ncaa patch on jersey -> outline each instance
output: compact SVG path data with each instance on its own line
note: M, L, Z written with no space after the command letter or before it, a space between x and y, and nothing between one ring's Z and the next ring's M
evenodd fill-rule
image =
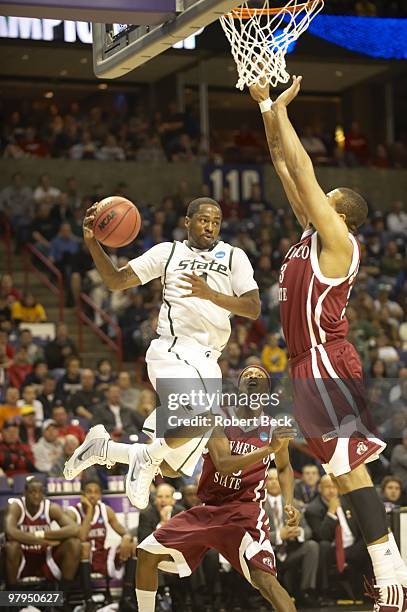
M215 258L221 258L225 257L226 254L225 251L220 251L215 254Z

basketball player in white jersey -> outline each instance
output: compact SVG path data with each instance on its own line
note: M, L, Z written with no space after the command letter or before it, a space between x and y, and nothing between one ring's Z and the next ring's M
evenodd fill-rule
M221 372L217 361L229 338L231 330L230 317L234 314L256 320L260 313L259 290L253 276L253 269L246 254L239 248L233 247L219 239L222 217L221 208L216 201L206 197L196 199L189 204L186 217L187 240L161 243L131 261L123 268L117 269L96 240L92 231L97 205L92 206L87 212L84 222L84 238L100 274L110 290L122 290L143 284L160 277L163 287L163 299L158 322L158 339L153 340L146 354L149 377L165 409L169 391L180 392L196 391L204 394L221 390ZM133 444L128 451L128 445L113 442L101 424L91 429L84 442L66 463L64 473L66 479L72 479L89 466L97 463L111 467L116 461L130 464L126 480L126 492L131 502L140 510L148 506L150 486L163 460L176 471L191 475L210 435L211 419L206 419L206 424L193 428L180 427L171 433L165 425L159 429L156 423L156 410L145 426L147 432L154 435L155 441L150 445ZM185 406L184 413L190 417L199 414L211 415L207 405Z

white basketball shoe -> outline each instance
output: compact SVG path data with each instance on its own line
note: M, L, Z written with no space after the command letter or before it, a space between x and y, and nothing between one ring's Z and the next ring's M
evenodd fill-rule
M115 464L107 459L107 451L108 443L111 438L104 426L100 424L95 426L90 429L84 441L75 451L70 458L66 461L63 473L65 478L69 481L73 479L86 469L95 464L104 465L109 469Z
M154 461L148 453L148 446L143 444L133 444L129 450L129 469L127 474L125 483L127 496L133 505L140 510L145 509L149 504L150 487L155 477L160 471L160 467L161 461Z

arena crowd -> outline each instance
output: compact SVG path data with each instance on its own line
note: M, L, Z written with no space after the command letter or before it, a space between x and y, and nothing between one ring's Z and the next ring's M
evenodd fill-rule
M47 307L5 273L0 281L0 489L23 493L22 476L33 474L43 482L50 500L60 484L65 460L83 440L90 426L102 422L116 441L145 440L141 425L155 407L155 398L145 372L143 355L154 334L161 294L160 280L133 290L108 293L83 245L81 225L86 207L106 195L99 184L91 194L84 193L73 177L67 178L65 186L55 186L51 176L39 176L37 185L30 185L18 172L0 194L0 211L11 227L17 248L31 242L58 266L67 281L66 305L73 305L80 291L84 289L94 302L112 316L123 330L125 356L131 367L117 372L109 358L102 359L93 371L81 359L73 329L62 323L56 326L55 338L43 344L24 325L48 321ZM380 433L389 444L379 461L372 463L372 476L381 493L390 519L393 510L407 502L407 331L405 304L407 215L401 202L395 202L388 214L372 210L358 237L362 245L363 263L347 312L350 326L349 338L360 351L367 379L369 399ZM304 517L296 534L284 527L283 504L275 469L269 472L266 507L281 580L303 607L330 602L341 596L361 598L362 573L370 574L369 561L358 527L346 518L336 487L317 462L296 444L291 455L297 478L295 497ZM258 185L253 185L251 198L245 203L233 202L228 191L224 190L222 238L245 250L253 263L262 301L262 316L255 322L234 317L232 336L220 360L225 384L234 387L240 369L249 364L261 364L269 371L275 390L285 384L287 356L278 316L278 272L283 256L300 233L293 217L264 199ZM217 553L211 552L191 578L180 579L163 573L161 578L159 610L208 610L259 609L260 603L256 594ZM133 245L108 253L120 264L162 241L185 239L183 223L186 206L192 195L185 180L174 193L165 195L160 203L139 204L144 228ZM193 477L167 481L159 478L148 509L141 513L138 528L116 532L122 537L140 541L172 515L201 502L196 495L199 466ZM82 487L107 491L111 488L112 479L123 474L118 466L110 470L98 465L83 474ZM337 542L336 522L331 514L345 517L341 525L346 558L346 567L340 567L334 553ZM120 183L115 191L132 199L130 187ZM96 316L95 323L109 334L115 333ZM127 561L133 558L127 547ZM126 584L126 573L122 574L122 584Z

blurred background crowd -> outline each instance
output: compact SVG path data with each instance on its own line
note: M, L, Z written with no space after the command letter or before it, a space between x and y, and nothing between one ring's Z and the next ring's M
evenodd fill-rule
M45 474L51 478L60 478L65 460L83 440L90 426L102 422L116 441L145 440L141 425L155 407L155 397L145 372L144 353L155 334L157 315L161 300L160 279L137 289L111 293L106 290L83 244L81 224L87 206L105 196L102 185L95 186L93 193L84 193L74 177L67 178L65 186L55 186L51 176L41 175L36 185L29 185L22 174L15 174L11 183L0 192L0 208L4 223L10 224L16 253L27 244L35 245L59 269L65 280L67 306L73 305L82 290L123 330L125 366L118 370L109 352L91 369L82 356L74 327L59 322L53 337L45 341L30 331L30 325L49 322L47 300L41 301L5 272L0 281L0 480L8 487L14 478L30 473ZM393 510L407 502L407 334L405 294L406 283L405 252L407 228L407 215L402 202L394 202L388 214L370 209L369 219L359 233L363 256L361 271L348 308L349 337L361 354L368 383L369 400L380 434L389 443L380 460L369 465L390 516ZM360 597L361 574L370 570L360 534L353 523L346 539L349 554L348 573L339 572L332 554L336 536L327 512L335 512L341 503L337 490L304 446L299 439L292 447L292 460L298 479L295 496L303 511L302 537L287 532L278 508L281 498L275 471L271 470L268 485L268 509L282 580L305 607L317 604L318 594L327 602L343 595ZM239 371L247 364L262 364L270 374L274 389L285 388L287 368L287 355L280 327L278 309L278 272L283 256L300 235L294 217L263 198L260 186L254 183L249 201L234 202L226 188L221 203L223 213L222 238L247 252L253 264L262 299L262 315L256 322L234 317L231 338L220 360L225 386L234 387ZM189 579L178 580L162 575L162 592L170 588L173 610L206 609L218 601L214 609L232 610L238 601L247 601L247 608L260 605L254 593L216 553ZM121 265L159 242L185 239L184 218L186 205L191 198L186 180L171 194L164 195L160 204L139 203L144 228L133 244L118 251L108 250L115 262ZM168 505L175 511L200 503L195 493L200 466L192 479L181 478L158 488L134 535L141 541L158 523L168 520ZM88 470L86 477L96 477L107 490L109 476L122 474L117 467L109 472L99 466ZM114 340L117 327L106 323L98 311L92 311L93 323ZM115 193L133 197L126 184L118 184Z

